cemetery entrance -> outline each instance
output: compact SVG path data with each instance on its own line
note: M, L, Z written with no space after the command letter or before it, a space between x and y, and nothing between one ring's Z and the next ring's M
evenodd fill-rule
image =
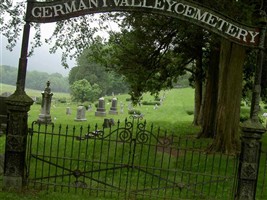
M233 199L233 194L236 189L235 182L237 163L237 158L221 154L204 154L201 145L193 144L190 139L183 143L186 147L180 145L180 139L167 134L161 134L151 128L147 131L144 124L137 122L134 128L134 122L126 122L122 126L119 122L115 129L89 128L78 128L62 127L56 128L52 125L41 125L33 123L28 138L28 112L33 101L25 92L25 85L30 27L31 23L45 23L54 22L92 13L117 11L130 12L134 11L154 13L172 17L195 24L232 42L251 48L259 48L258 71L261 71L263 56L265 48L264 44L266 27L266 18L262 22L262 27L253 27L241 24L217 12L188 1L170 0L141 0L137 1L103 0L96 1L70 0L40 1L28 0L23 35L23 39L19 63L16 90L7 100L8 119L5 155L5 161L3 183L7 190L14 188L20 190L27 180L28 186L40 189L68 191L89 191L90 195L118 197L130 199L140 196L152 199L177 199L177 197L189 199L202 199L206 197L210 198ZM255 137L251 143L247 140L248 136L255 136L255 132L262 134L265 130L249 126L245 130L244 149L249 151L240 160L240 169L238 189L239 199L246 197L253 199L257 182L258 157L249 160L246 155L253 155L260 147L257 142L260 137ZM260 91L260 83L255 80L255 96L259 97ZM25 161L26 149L27 153L27 177L25 180ZM255 101L255 108L259 103Z
M108 128L92 127L56 127L52 124L43 125L33 122L29 135L28 154L27 158L28 166L27 173L28 187L38 189L51 191L77 193L84 193L92 196L119 199L178 199L199 199L215 197L223 199L233 199L236 187L235 182L238 157L234 156L213 153L209 154L204 153L207 144L192 142L190 138L186 139L169 135L152 126L147 127L145 122L138 118L133 117L123 122L118 122L116 126Z

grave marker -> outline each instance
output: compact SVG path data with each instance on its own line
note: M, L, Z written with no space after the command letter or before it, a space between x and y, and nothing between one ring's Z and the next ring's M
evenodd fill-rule
M104 97L100 97L102 98L99 98L99 101L97 111L95 112L95 116L106 116L105 101Z
M85 114L86 110L84 106L78 106L77 111L77 112L76 116L75 121L85 121L88 119L85 118Z

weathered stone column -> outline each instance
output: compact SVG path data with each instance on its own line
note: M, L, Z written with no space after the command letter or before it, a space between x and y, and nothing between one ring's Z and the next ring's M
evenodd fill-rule
M99 101L97 111L95 112L95 116L102 116L100 117L106 116L105 101L104 97L100 97L102 98L99 98Z
M244 122L242 126L241 149L240 159L238 173L238 178L237 189L236 200L253 200L255 199L257 183L258 175L259 164L261 151L261 141L262 135L266 130L260 123L256 121L249 120Z
M118 114L117 107L117 98L114 97L112 100L112 104L110 108L109 114L117 115Z
M8 97L6 101L7 105L7 130L5 152L4 172L3 183L3 190L10 190L14 189L17 190L21 190L24 185L26 181L25 176L25 160L27 140L28 126L27 121L28 123L28 111L30 110L30 106L33 104L33 100L22 90L16 90L15 93Z
M50 123L52 122L50 112L51 105L51 101L53 94L52 92L51 94L50 83L51 82L47 81L47 86L43 92L42 93L42 106L41 115L40 113L37 121L40 123Z

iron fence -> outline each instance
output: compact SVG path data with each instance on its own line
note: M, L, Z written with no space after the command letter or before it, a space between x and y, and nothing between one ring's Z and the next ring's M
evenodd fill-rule
M81 192L93 196L118 199L178 199L233 199L236 183L236 175L238 163L238 157L236 156L213 153L208 154L205 150L209 142L196 140L192 137L177 137L152 126L147 127L146 123L134 118L129 121L120 122L109 128L89 127L63 127L50 124L43 125L33 121L28 139L27 170L28 186L36 189L69 192Z

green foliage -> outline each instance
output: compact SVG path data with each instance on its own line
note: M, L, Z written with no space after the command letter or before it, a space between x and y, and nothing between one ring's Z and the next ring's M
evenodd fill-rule
M102 96L106 95L110 95L113 93L117 94L120 93L125 93L129 90L128 89L126 82L124 81L122 76L120 76L115 72L111 70L107 71L104 65L97 63L96 62L97 58L95 58L95 54L93 51L95 47L94 45L98 45L99 44L94 44L83 51L83 53L79 56L77 60L78 64L76 67L72 68L69 74L69 83L72 84L76 81L78 80L85 79L92 85L97 84L100 88L102 92L101 93Z
M131 109L133 110L128 110L128 114L133 115L133 114L140 115L141 113L141 111L136 109Z
M66 103L67 101L67 99L65 98L60 98L57 100L61 103Z
M186 113L189 115L193 115L194 113L194 111L190 110L186 110Z
M101 93L101 89L100 88L97 84L92 85L85 79L80 80L76 81L70 86L72 99L74 101L78 101L82 102L82 103L86 101L90 101L92 102L98 99Z
M159 102L157 101L142 101L142 105L157 105L155 104L159 105Z
M35 103L39 105L41 105L42 102L42 98L40 97L36 97L36 99Z

